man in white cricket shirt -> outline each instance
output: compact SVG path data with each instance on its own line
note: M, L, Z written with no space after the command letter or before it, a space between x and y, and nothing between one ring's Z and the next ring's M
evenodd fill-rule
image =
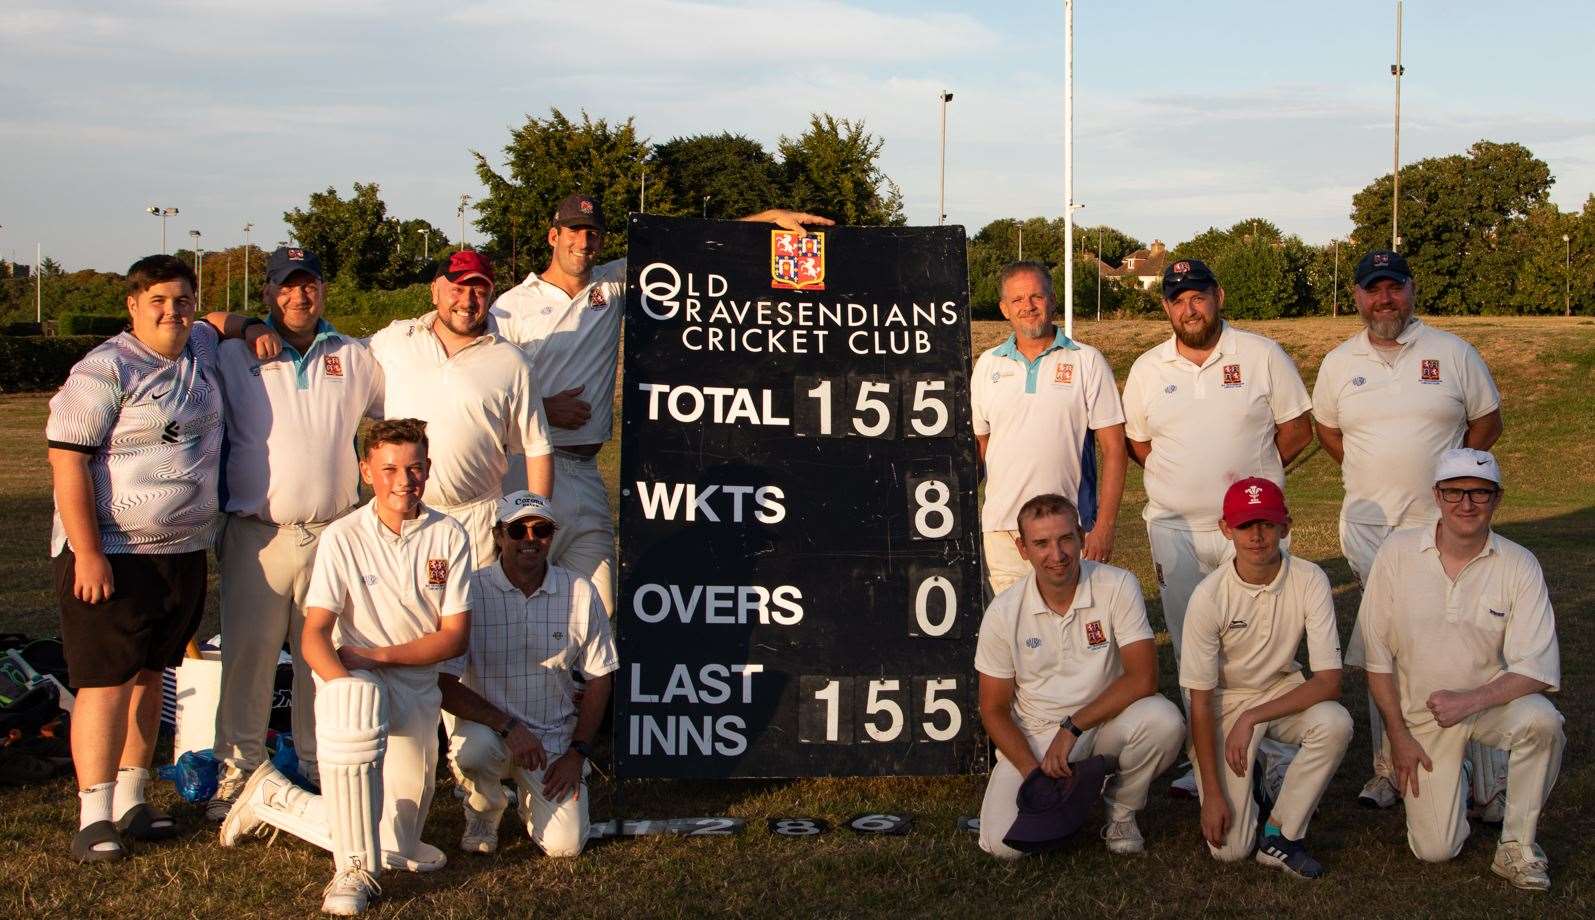
M1070 340L1054 322L1056 307L1049 272L1037 262L1014 262L1003 268L998 278L999 306L1014 331L1007 340L979 356L971 380L972 424L987 473L982 518L984 559L993 596L1030 572L1018 548L1016 519L1019 507L1032 495L1061 493L1082 509L1086 534L1083 559L1110 562L1127 463L1123 411L1110 364L1095 347ZM1102 470L1098 477L1096 451L1102 452Z
M1446 861L1458 855L1470 831L1466 813L1467 793L1463 777L1466 745L1473 741L1508 752L1509 766L1503 825L1491 870L1520 889L1549 889L1548 858L1535 840L1541 812L1557 777L1566 740L1562 717L1544 694L1558 690L1561 676L1555 618L1541 568L1531 552L1491 530L1491 521L1503 495L1499 466L1491 453L1456 447L1442 454L1434 473L1433 497L1441 513L1436 525L1399 531L1383 542L1369 573L1359 613L1370 691L1381 713L1388 739L1396 785L1404 800L1410 849L1422 861Z
M302 791L266 761L251 776L221 826L220 844L233 847L245 836L279 828L333 852L336 872L324 891L323 912L339 915L361 914L380 890L374 877L385 867L431 872L446 864L442 851L419 840L433 794L440 706L436 665L464 652L471 627L467 581L472 565L468 536L458 522L422 504L429 467L425 424L416 419L391 419L375 423L367 434L360 469L374 496L365 507L330 524L322 534L309 590L302 652L315 673L319 767L323 795Z
M607 615L591 581L547 561L560 524L545 498L520 490L501 499L494 534L499 546L499 563L476 570L470 584L472 627L468 652L440 667L439 681L453 769L464 791L465 830L459 845L467 852L490 853L497 849L499 821L508 804L504 780L516 782L518 814L530 836L549 857L574 857L583 850L589 830L589 804L585 782L592 742L603 720L618 659ZM580 693L575 678L578 673L586 681Z
M268 258L263 296L269 315L266 323L284 339L281 354L262 362L241 342L223 343L218 362L226 425L222 494L225 520L216 551L220 565L222 672L214 749L223 765L217 793L207 805L208 819L223 820L248 776L265 758L264 744L280 650L286 640L293 652L292 731L302 777L317 783L313 679L299 648L312 565L322 530L357 504L359 477L355 440L362 419L381 417L382 372L363 344L342 334L323 318L325 286L318 257L306 249L281 247Z
M1374 556L1383 541L1398 529L1433 526L1440 516L1432 497L1431 473L1444 450L1460 446L1489 451L1503 431L1499 392L1478 350L1461 338L1421 322L1414 315L1415 284L1405 257L1387 249L1367 253L1356 266L1353 296L1365 328L1325 355L1313 392L1313 419L1322 448L1342 467L1345 495L1338 522L1342 552L1359 580L1365 584ZM1487 804L1486 819L1499 824L1504 799L1506 755L1470 745L1475 800ZM1359 802L1372 807L1390 807L1398 800L1377 708L1371 697L1368 703L1375 773L1359 794ZM1354 629L1347 651L1347 664L1363 664L1361 635Z

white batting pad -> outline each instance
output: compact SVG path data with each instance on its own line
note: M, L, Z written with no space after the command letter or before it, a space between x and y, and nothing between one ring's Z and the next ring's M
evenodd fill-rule
M386 744L387 719L381 686L371 681L352 677L325 682L318 688L315 702L318 742L318 759L326 817L332 840L335 862L339 868L355 865L375 875L381 868L379 825L383 804L382 765Z

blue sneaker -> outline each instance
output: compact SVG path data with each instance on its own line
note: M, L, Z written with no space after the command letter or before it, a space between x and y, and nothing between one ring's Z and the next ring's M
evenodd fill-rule
M1278 834L1264 836L1259 844L1255 857L1256 861L1264 865L1280 868L1287 873L1303 879L1317 879L1324 873L1324 867L1308 853L1300 840L1290 840Z

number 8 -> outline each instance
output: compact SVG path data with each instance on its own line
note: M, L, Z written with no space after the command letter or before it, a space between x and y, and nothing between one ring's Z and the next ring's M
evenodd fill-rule
M918 506L915 511L914 522L915 529L922 537L935 539L947 536L953 528L954 518L949 505L951 493L947 484L937 480L927 480L916 485L914 498ZM938 524L931 526L930 519L932 515L938 516Z
M798 836L818 835L821 829L810 819L784 819L777 822L775 826L776 832L783 835Z

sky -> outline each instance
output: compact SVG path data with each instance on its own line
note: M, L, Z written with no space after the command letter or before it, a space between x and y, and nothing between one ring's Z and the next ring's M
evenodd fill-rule
M193 228L207 250L241 244L248 221L259 246L287 238L281 215L321 189L377 181L392 215L424 218L456 235L459 195L481 196L471 149L498 163L512 127L552 109L635 124L651 140L725 131L749 135L773 150L779 136L800 134L813 111L861 120L884 144L881 166L901 187L910 224L936 222L939 91L949 90L946 201L948 220L974 231L996 218L1063 214L1063 2L908 0L627 0L611 2L344 0L121 0L5 0L0 10L0 256L32 263L35 243L65 267L118 270L160 246L160 221L144 212L151 205L181 208L168 224L168 248L186 248ZM1137 5L1078 0L1075 18L1075 196L1080 224L1108 223L1140 238L1175 244L1209 228L1261 216L1315 244L1350 232L1350 196L1391 168L1395 4L1392 0L1143 2ZM1595 191L1595 109L1587 95L1595 3L1410 0L1404 7L1401 160L1461 153L1477 139L1521 142L1552 168L1552 201L1570 210Z

